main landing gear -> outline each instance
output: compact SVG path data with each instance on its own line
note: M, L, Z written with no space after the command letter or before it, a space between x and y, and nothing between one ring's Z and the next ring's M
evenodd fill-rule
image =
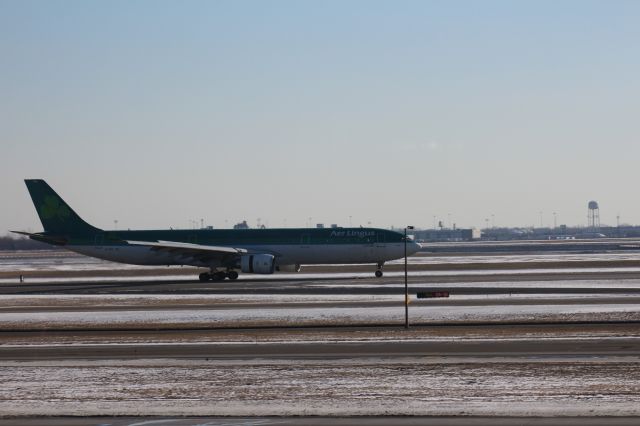
M383 268L384 262L378 262L377 266L377 270L375 271L375 275L378 279L379 278L383 276L382 266Z
M236 280L238 277L238 272L234 270L227 271L214 271L210 273L208 272L204 272L199 275L199 279L201 282L214 281L222 281L227 278L230 280Z

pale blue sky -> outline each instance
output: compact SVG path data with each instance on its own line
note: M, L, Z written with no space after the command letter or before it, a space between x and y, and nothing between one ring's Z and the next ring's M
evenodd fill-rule
M640 198L636 193L640 152L640 2L636 1L227 1L185 2L135 1L0 1L0 140L2 151L0 229L42 229L21 179L44 177L82 217L99 227L144 228L188 227L192 218L220 228L246 218L254 226L258 217L270 226L305 226L307 221L359 225L431 227L434 215L446 221L448 213L459 226L484 226L484 219L494 214L496 225L539 225L539 210L547 226L556 210L559 223L586 224L586 204L591 198L600 202L602 221L613 225L619 212L623 222L640 223Z

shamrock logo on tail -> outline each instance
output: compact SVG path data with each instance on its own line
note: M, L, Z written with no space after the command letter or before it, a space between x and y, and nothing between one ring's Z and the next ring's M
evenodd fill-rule
M44 204L40 208L40 213L44 219L58 219L63 221L70 216L70 210L59 198L52 196L47 196L44 200Z

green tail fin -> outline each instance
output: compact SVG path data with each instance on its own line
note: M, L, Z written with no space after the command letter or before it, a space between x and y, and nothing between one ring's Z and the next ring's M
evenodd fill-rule
M45 232L58 235L75 235L95 232L99 230L86 222L77 215L53 189L43 180L39 179L27 179L25 182L40 219L44 228Z

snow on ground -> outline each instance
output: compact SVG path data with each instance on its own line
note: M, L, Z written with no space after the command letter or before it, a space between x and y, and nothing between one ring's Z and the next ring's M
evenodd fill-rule
M157 266L128 265L89 257L66 251L0 251L0 272L25 271L62 271L137 270L150 270L157 269ZM479 263L489 264L520 263L540 263L563 262L574 263L598 261L640 261L640 252L618 252L616 253L585 253L575 254L555 253L551 254L501 255L438 256L419 254L409 257L408 262L412 265L464 264ZM402 264L404 259L387 262L387 264Z
M124 310L87 312L77 311L0 312L0 327L4 330L28 328L44 328L97 327L101 328L116 327L184 326L188 327L280 325L284 324L291 325L374 324L404 322L404 310L401 304L397 307L289 307L281 309L271 308L198 309L194 308L163 310ZM410 305L410 317L412 322L445 321L537 321L555 319L590 319L594 318L627 319L640 319L640 304L538 305L460 306L442 306L415 303Z
M200 294L196 295L184 294L86 294L76 295L72 294L12 295L1 295L0 311L22 307L36 307L40 308L69 306L78 308L82 306L93 307L125 306L179 305L206 305L213 308L227 304L254 304L259 303L263 305L289 303L308 303L313 304L324 303L398 302L404 300L404 292L399 290L397 294L307 294L266 294L260 295L250 294ZM558 299L579 301L593 299L632 297L640 297L634 288L622 287L611 287L612 289L629 288L629 293L604 294L600 293L554 293L524 293L481 295L458 295L454 294L447 298L439 298L427 300L419 300L412 295L412 303L445 304L449 301L499 301L507 304L511 301L529 300L534 305L537 300L542 301ZM402 289L402 285L392 287ZM362 291L368 287L359 287ZM463 286L452 286L452 289Z
M76 365L65 362L1 362L0 367L0 412L4 415L215 415L452 415L571 416L640 415L640 370L635 362L627 360L604 361L576 358L543 362L520 360L441 362L436 357L378 361L363 359L336 362L318 360L298 361L230 361L180 360L181 366L155 359L135 364L124 362L81 361Z
M46 284L88 282L96 283L109 282L134 282L157 281L185 281L185 282L197 280L197 276L195 275L155 275L133 276L102 276L80 277L66 277L62 278L58 277L44 278L25 278L24 283L33 284ZM0 284L14 284L19 283L19 275L14 278L0 278Z
M410 271L410 277L449 277L454 276L458 277L475 276L531 276L549 274L563 274L614 273L640 272L640 267L582 268L529 269L522 269L508 270L498 269L426 271ZM75 277L28 278L24 281L30 284L47 283L98 282L110 282L125 281L129 282L156 281L193 281L198 279L195 275L147 275L141 276ZM281 274L277 273L269 275L253 274L240 274L240 279L244 281L261 280L304 280L371 279L374 275L370 272L359 273L355 272L333 273L302 273L292 274ZM403 271L386 271L384 277L391 278L405 277ZM13 278L0 278L0 284L14 284L19 281L19 277Z
M640 415L640 373L638 357L556 357L484 358L447 358L437 357L314 359L191 360L187 359L16 361L0 361L0 415L237 415L396 415L623 416ZM3 295L0 309L38 305L38 312L0 312L0 328L146 327L237 326L292 324L333 324L402 323L405 315L401 299L397 307L273 307L274 303L397 301L399 296L379 295L259 295L199 295ZM553 319L640 319L640 303L540 304L484 306L445 306L439 301L412 301L409 307L411 321L537 321ZM128 343L139 337L116 334L98 337L93 333L56 337L51 333L5 335L3 345L99 344ZM601 287L639 289L640 280L568 281L448 284L451 288L473 286L540 288ZM433 329L429 331L405 331L403 340L488 339L477 329L456 335L436 335L453 330ZM60 255L59 270L138 268L79 257ZM578 326L567 335L577 340L637 336L637 332L626 329L585 332ZM557 261L560 255L465 257L465 262ZM555 335L523 327L515 336L513 331L496 327L491 333L505 333L504 339L554 339ZM306 342L334 340L347 341L338 328L329 332L306 331L297 339ZM286 275L288 279L371 278L371 273ZM390 330L382 336L366 330L351 335L352 341L398 340L398 333ZM119 306L121 310L89 312L60 311L60 307L81 305ZM584 272L640 271L640 268L563 268L563 273ZM126 280L194 280L186 276L122 277ZM457 262L459 257L412 257L412 262ZM0 270L24 266L23 260L0 257ZM448 271L412 272L411 277L453 275ZM588 255L588 260L639 259L630 257ZM238 333L236 340L256 341L255 332ZM255 307L216 308L227 303L254 303ZM207 333L211 343L220 344L229 336ZM29 267L46 269L56 254L40 263L31 263ZM162 309L164 303L209 305ZM273 332L260 341L286 340L284 335ZM562 297L580 299L594 295L544 295L540 298ZM516 271L471 271L473 275L509 273ZM119 278L81 278L74 281L113 281ZM29 282L73 282L73 279L37 280L29 278ZM451 300L479 299L487 296L454 296ZM524 274L546 273L550 270L522 269ZM145 344L167 339L161 332ZM355 283L360 290L380 286ZM581 254L576 259L564 256L563 261L586 260ZM128 309L126 305L143 304L144 309ZM187 339L185 333L175 332L176 339ZM397 277L403 274L387 272L384 277ZM189 337L203 343L201 334ZM536 295L522 295L517 297L536 299ZM494 334L491 341L504 338ZM323 282L304 285L324 286ZM456 271L460 276L470 271Z
M95 282L160 280L191 281L197 279L197 270L192 268L145 266L121 264L88 257L65 251L40 251L36 252L0 252L0 271L6 278L0 278L0 284L14 284L19 281L20 273L34 272L51 273L50 277L37 278L28 276L25 281L33 283ZM640 261L640 253L616 253L574 254L537 254L523 255L429 256L421 254L408 258L409 264L419 269L419 265L448 265L481 264L486 265L475 269L459 269L427 271L414 270L410 272L411 277L436 277L453 276L464 277L473 275L492 276L517 275L540 275L552 272L556 274L640 272L640 267L634 266L599 267L580 267L581 263L597 261L599 262ZM298 279L302 280L339 279L371 279L373 270L364 272L351 272L305 273L304 268L302 273L265 275L241 274L241 280L263 280ZM531 263L533 267L513 269L501 267L512 263ZM564 262L566 267L549 269L540 264ZM403 272L387 270L384 277L398 278L403 276ZM389 266L402 264L404 259L388 262ZM61 277L69 274L77 275L72 277ZM77 274L90 276L82 277Z
M640 261L640 252L617 252L615 253L573 253L521 254L511 254L497 255L493 254L477 255L461 255L445 256L425 255L421 253L415 255L408 258L409 262L416 264L457 264L480 263L534 263L557 262L621 261L624 260L631 261L635 260ZM403 259L387 262L393 264L404 263Z

